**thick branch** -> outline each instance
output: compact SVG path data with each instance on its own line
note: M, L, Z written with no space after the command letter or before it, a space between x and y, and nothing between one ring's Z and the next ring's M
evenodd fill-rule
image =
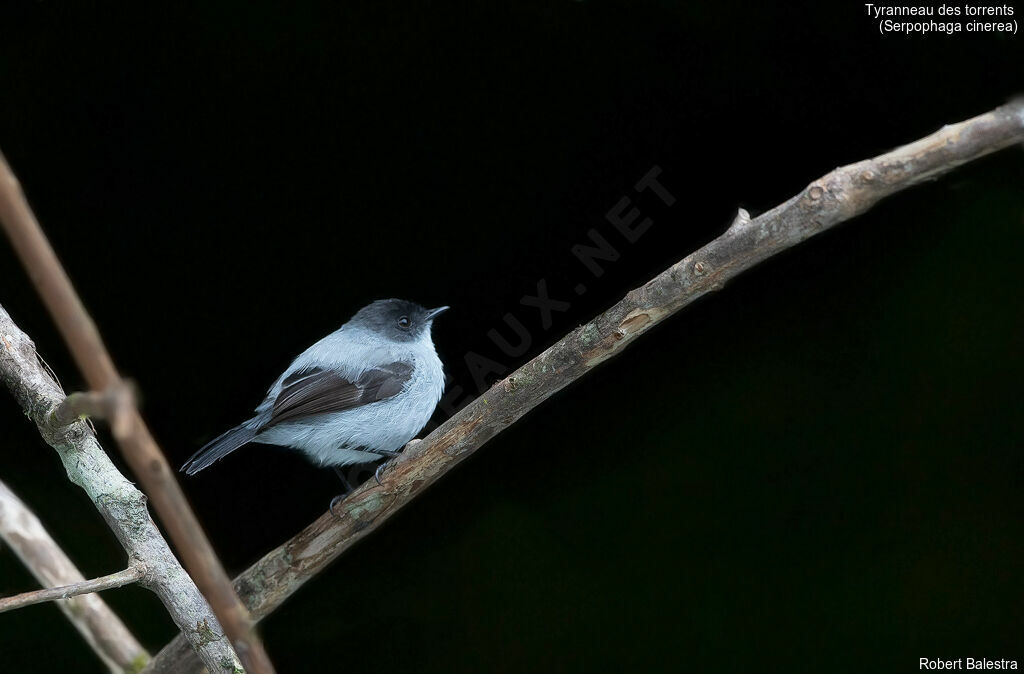
M131 405L112 419L112 430L125 458L145 489L191 575L206 597L247 669L254 674L272 674L273 668L260 640L253 630L250 616L234 591L230 581L189 505L164 456L137 409ZM0 221L91 388L97 391L116 390L124 385L93 321L86 311L30 208L17 180L4 158L0 153Z
M146 576L145 568L140 563L136 563L121 571L90 580L85 580L71 584L27 592L9 597L0 598L0 613L40 603L68 599L82 595L120 587L140 581Z
M44 586L72 585L83 581L84 577L45 529L37 516L0 480L0 539L7 543L30 572ZM150 659L149 655L108 606L98 595L83 595L56 604L111 672L135 671Z
M221 628L203 596L178 562L149 515L144 495L117 470L86 424L80 421L67 425L57 425L50 422L51 414L65 398L59 387L41 365L32 342L0 306L0 378L8 387L24 411L36 424L45 441L57 450L70 480L83 488L128 554L128 558L141 561L150 572L140 583L158 595L174 621L211 672L241 667L230 643L221 633Z
M839 168L811 183L801 193L753 220L742 211L726 233L667 269L592 321L576 329L460 411L421 442L409 445L378 485L373 479L365 483L334 508L340 517L326 513L285 544L272 551L238 577L235 586L258 621L355 543L361 540L475 450L559 390L617 354L640 335L690 303L762 261L867 210L883 198L983 156L1024 141L1024 99L980 116L945 128L925 138L869 160ZM174 641L158 654L148 669L155 672L180 671L178 658L189 655Z

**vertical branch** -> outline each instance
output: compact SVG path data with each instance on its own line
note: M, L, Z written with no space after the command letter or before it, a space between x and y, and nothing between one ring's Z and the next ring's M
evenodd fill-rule
M84 577L49 534L35 514L0 480L0 537L15 553L25 566L44 587L72 585L84 581ZM117 673L137 670L149 660L150 656L116 615L98 595L88 594L57 602L57 606L111 672Z
M207 599L246 668L255 674L271 674L273 667L255 631L248 612L235 593L230 581L175 478L163 454L135 406L128 406L111 420L112 431L129 465L142 484L183 560L185 566ZM0 153L0 220L15 249L91 388L100 393L122 386L121 379L93 321L85 309L29 206L17 180L4 158Z
M0 306L0 379L9 389L27 416L34 421L44 440L57 451L71 482L83 489L125 550L131 563L141 563L148 571L139 583L157 595L180 630L190 652L194 651L211 672L232 671L241 668L238 658L206 600L176 558L149 515L144 495L118 471L87 425L80 420L69 424L54 421L54 412L66 398L61 389L41 365L33 343Z

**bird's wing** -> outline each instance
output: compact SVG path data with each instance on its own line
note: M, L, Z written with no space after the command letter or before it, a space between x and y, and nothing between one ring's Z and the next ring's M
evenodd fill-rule
M365 371L353 380L336 370L313 367L296 371L283 380L281 389L274 402L270 418L261 428L267 428L282 422L306 416L348 410L392 397L400 393L414 371L412 365L405 362L395 362Z

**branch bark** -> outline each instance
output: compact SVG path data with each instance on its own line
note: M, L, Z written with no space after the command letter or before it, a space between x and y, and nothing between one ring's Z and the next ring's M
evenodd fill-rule
M49 534L35 514L0 480L0 538L11 548L26 567L41 584L48 587L70 585L82 582L85 578ZM118 674L140 669L151 657L117 616L98 595L84 595L58 602L57 606L111 672Z
M245 666L253 674L273 674L273 667L253 626L252 621L190 507L163 454L136 407L122 406L111 421L113 434L127 462L142 484L195 582L206 597ZM98 392L116 391L124 386L96 326L87 312L28 204L17 179L0 153L0 221L91 388Z
M67 425L81 418L104 419L112 422L125 420L128 416L129 407L134 406L134 399L131 387L122 382L120 386L101 392L74 392L67 396L54 410L51 414L51 422L60 425ZM125 433L128 429L120 428L117 433Z
M120 587L141 581L146 576L146 571L142 564L135 562L124 570L93 579L79 581L74 583L27 592L8 597L0 598L0 613L40 603L69 599L82 595Z
M370 533L475 450L558 391L617 354L638 337L690 303L766 259L840 223L865 212L882 199L983 156L1024 141L1024 102L1024 98L876 157L836 169L811 183L793 198L752 220L743 210L724 234L686 257L588 323L576 329L460 411L420 442L410 443L385 474L380 485L369 479L334 508L339 517L326 513L293 538L265 556L235 579L235 586L257 621L264 617L346 550ZM146 669L152 672L180 671L188 652L177 639L166 646Z
M157 594L191 647L196 650L210 672L241 671L240 663L209 605L173 554L148 513L145 496L117 470L87 425L82 420L66 425L51 423L51 415L66 397L41 365L32 341L13 321L4 309L0 306L0 376L24 411L36 424L44 440L58 452L70 480L84 490L128 554L128 559L142 564L150 571L140 584Z

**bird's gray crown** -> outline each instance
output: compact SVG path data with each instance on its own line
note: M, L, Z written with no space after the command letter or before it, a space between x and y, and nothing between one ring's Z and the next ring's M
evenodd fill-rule
M396 299L385 299L375 301L359 310L349 322L350 325L368 330L395 341L413 341L420 338L425 332L429 332L433 319L440 313L448 308L427 309L411 301Z

